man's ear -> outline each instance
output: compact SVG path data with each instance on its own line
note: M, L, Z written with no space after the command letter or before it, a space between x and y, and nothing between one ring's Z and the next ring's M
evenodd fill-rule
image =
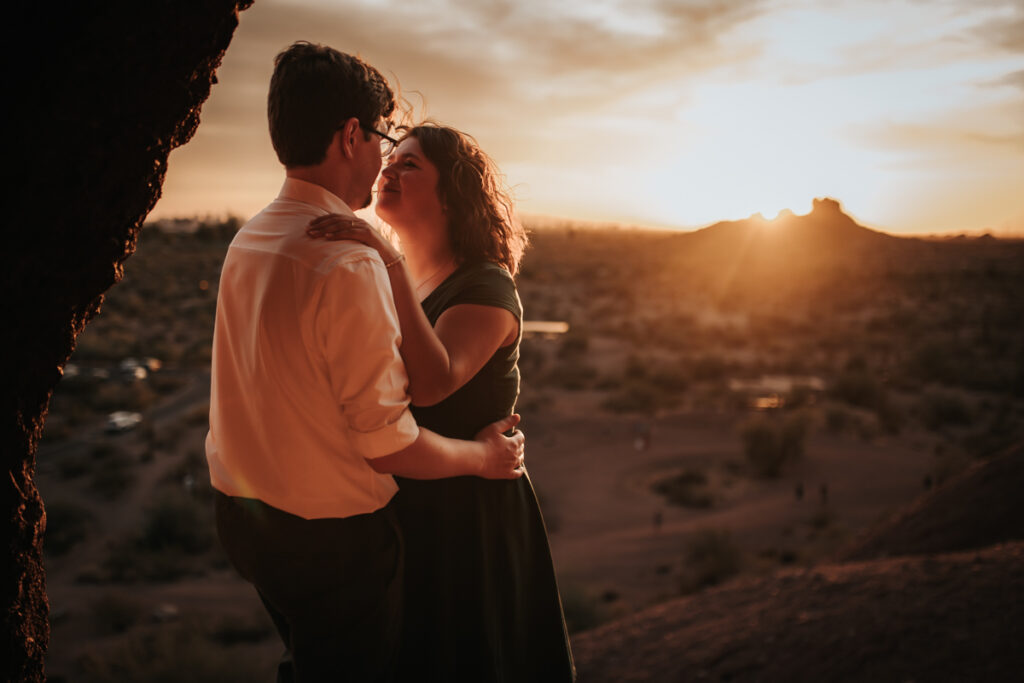
M354 149L356 138L361 132L359 121L355 116L346 121L344 125L339 130L339 142L343 156L350 159L354 156Z

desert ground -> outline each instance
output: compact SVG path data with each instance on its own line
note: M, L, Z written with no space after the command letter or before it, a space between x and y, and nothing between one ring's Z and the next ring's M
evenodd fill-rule
M536 229L520 285L528 320L568 322L566 333L530 332L523 342L521 400L529 474L541 498L569 626L575 638L677 600L707 600L734 585L815 570L854 538L965 469L1024 438L1024 347L1018 294L1024 284L1021 243L990 240L902 241L848 225L831 205L821 205L819 216L797 217L766 239L785 242L815 221L843 245L871 244L869 266L860 249L779 247L783 260L768 248L751 249L743 262L717 262L736 229L730 223L688 237L636 230L558 226ZM49 515L46 550L52 631L47 668L51 680L270 680L281 646L252 589L233 574L215 542L203 450L209 382L209 346L220 261L237 222L229 221L186 234L147 228L125 275L83 337L53 400L36 472ZM116 410L138 411L143 421L130 430L110 432L107 414ZM579 651L596 658L593 639ZM838 263L836 252L863 259ZM827 253L828 269L814 259Z

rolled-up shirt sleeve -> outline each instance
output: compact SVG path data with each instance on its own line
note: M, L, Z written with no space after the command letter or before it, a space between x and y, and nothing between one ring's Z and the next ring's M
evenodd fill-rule
M335 266L325 278L315 319L315 337L320 345L332 391L352 440L351 446L362 457L372 459L397 452L415 441L419 432L414 419L408 409L407 376L399 351L401 333L386 270L376 254L367 253Z

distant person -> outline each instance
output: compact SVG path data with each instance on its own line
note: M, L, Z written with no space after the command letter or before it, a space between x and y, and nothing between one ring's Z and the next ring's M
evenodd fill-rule
M651 428L650 423L643 421L639 421L634 424L633 430L634 432L634 449L640 453L649 449L651 442Z
M451 128L430 124L409 129L387 162L378 185L376 213L401 236L402 252L365 222L345 215L314 220L309 233L333 239L357 239L377 249L385 262L395 264L389 271L403 336L401 351L409 374L414 416L418 423L449 437L464 438L512 413L519 391L518 349L522 334L522 308L514 280L526 240L495 166L470 137ZM573 681L575 673L544 522L529 475L513 481L487 481L466 477L427 482L400 478L395 507L407 541L406 610L398 680L419 682L454 681L524 683Z
M297 42L277 56L267 101L271 139L287 176L278 197L238 231L228 250L221 275L213 346L210 427L206 445L220 538L232 564L256 589L287 647L278 672L278 681L391 681L401 627L403 546L391 500L398 488L391 474L427 479L463 475L517 480L522 474L523 435L504 436L519 420L508 414L457 441L418 427L408 408L407 377L398 349L401 334L387 274L396 264L361 243L309 240L304 230L312 218L330 213L346 215L369 204L395 99L379 71L356 58L322 46Z

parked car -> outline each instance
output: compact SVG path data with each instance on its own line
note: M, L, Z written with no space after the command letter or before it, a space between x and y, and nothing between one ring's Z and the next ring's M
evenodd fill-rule
M121 411L116 411L109 414L106 431L110 433L118 433L128 431L138 426L142 421L142 416L139 412Z

